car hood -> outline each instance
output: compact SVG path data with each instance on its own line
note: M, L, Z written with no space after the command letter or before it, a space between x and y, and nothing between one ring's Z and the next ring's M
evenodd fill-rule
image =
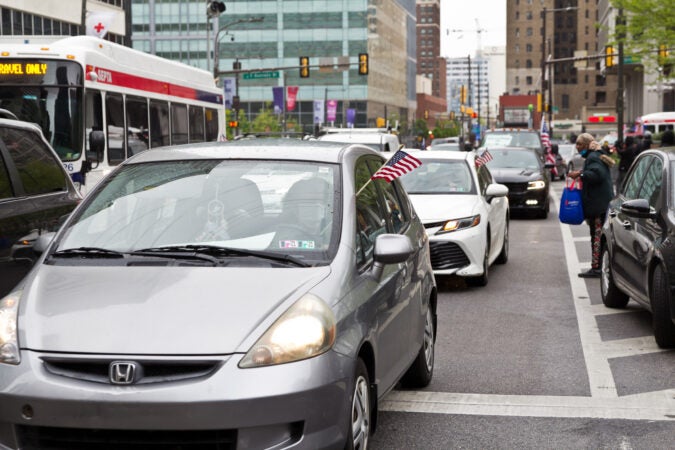
M490 168L490 172L492 173L493 177L498 183L511 182L524 182L544 178L540 171L535 169L511 168L498 168L494 169Z
M475 214L478 200L476 195L409 195L416 212L421 219L423 223L431 223L440 221L465 217Z
M285 300L303 293L330 274L330 267L304 268L218 268L192 267L83 267L42 265L24 294L19 321L21 347L37 351L106 354L189 355L223 354L248 351L241 345L251 346L259 336L247 338L263 322L268 326L285 308L275 311Z

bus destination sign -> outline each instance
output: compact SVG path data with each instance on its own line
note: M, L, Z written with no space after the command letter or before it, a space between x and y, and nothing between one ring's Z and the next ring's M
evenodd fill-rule
M0 75L14 75L18 76L27 75L46 75L49 66L45 63L21 62L16 62L14 63L0 63Z

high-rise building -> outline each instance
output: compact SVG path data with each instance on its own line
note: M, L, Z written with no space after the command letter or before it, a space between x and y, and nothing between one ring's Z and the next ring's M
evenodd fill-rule
M344 0L335 2L312 0L297 2L266 1L224 2L227 8L218 17L208 18L204 2L183 0L170 1L146 0L132 3L133 31L132 38L134 48L211 70L218 64L218 77L238 77L237 91L242 109L251 119L273 102L273 86L299 86L295 110L286 113L286 120L295 123L305 132L314 128L314 100L337 100L336 126L346 126L346 109L356 110L355 126L376 126L379 117L406 123L416 105L415 90L416 46L413 38L416 24L415 0L399 0L380 2ZM368 72L365 76L358 71L359 54L368 54ZM309 77L300 77L299 57L308 57ZM256 70L259 75L244 75ZM240 68L235 74L234 67Z
M418 91L417 96L418 111L423 111L423 117L427 117L429 127L435 126L435 118L447 112L445 59L440 56L440 0L417 0L416 4L417 10L417 75L428 79L431 83L420 83L420 85L430 84L430 92Z
M605 76L602 70L598 37L598 7L596 1L560 0L507 0L507 93L514 95L528 95L543 94L545 104L549 104L553 120L573 119L585 121L592 113L614 111L616 104L616 80Z

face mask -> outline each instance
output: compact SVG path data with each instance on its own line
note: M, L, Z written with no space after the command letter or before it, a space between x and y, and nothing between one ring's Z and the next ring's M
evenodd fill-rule
M579 152L579 154L584 158L586 158L589 152L589 150L588 149L584 149Z

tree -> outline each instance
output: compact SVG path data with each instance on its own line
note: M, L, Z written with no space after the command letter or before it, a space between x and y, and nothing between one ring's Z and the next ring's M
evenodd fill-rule
M623 34L624 54L636 56L640 59L640 63L646 67L652 67L665 64L663 59L659 59L658 49L661 45L665 45L670 51L669 59L672 63L675 50L675 16L672 12L672 2L660 0L610 0L615 9L623 9L626 25L622 26L618 23L612 37L616 43L620 42Z

